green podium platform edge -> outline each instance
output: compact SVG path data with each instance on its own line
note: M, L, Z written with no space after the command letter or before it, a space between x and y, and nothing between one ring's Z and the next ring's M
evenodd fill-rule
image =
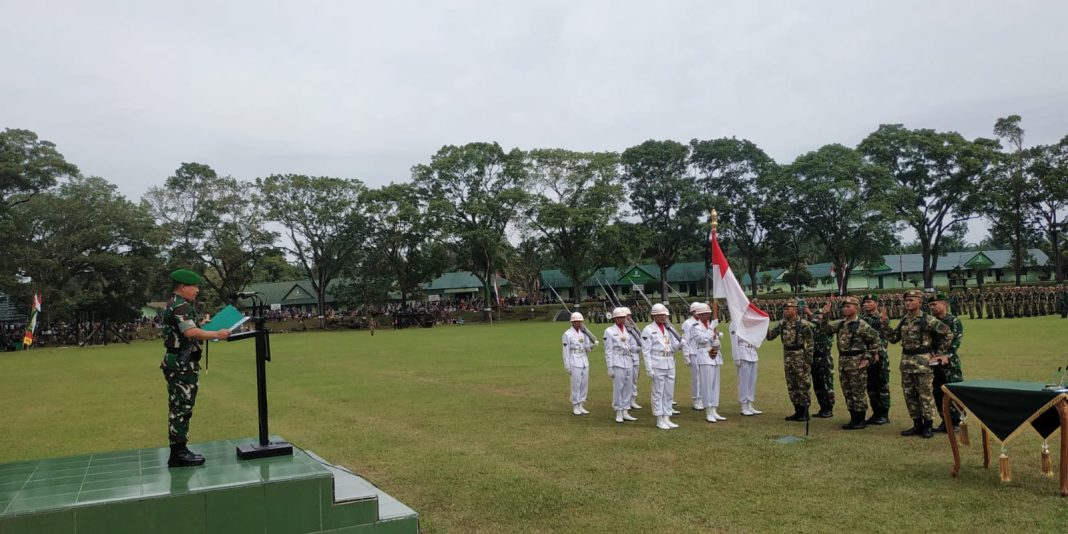
M294 445L294 455L243 461L236 458L236 446L257 441L252 438L191 444L190 448L207 458L204 467L171 469L166 466L168 448L154 448L0 464L0 534L31 533L235 533L247 532L268 533L418 533L418 514L358 475ZM284 441L282 437L272 436L271 441Z

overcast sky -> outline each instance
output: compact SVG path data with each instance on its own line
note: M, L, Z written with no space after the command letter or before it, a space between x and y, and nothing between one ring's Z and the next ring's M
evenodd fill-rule
M28 128L51 142L85 173L106 177L132 200L163 181L183 162L198 161L242 180L287 172L357 178L372 186L410 179L410 166L427 161L442 145L495 140L505 147L620 151L648 139L688 140L735 136L752 140L782 164L827 142L854 146L882 122L957 131L968 137L989 136L996 118L1021 114L1028 145L1054 142L1068 134L1067 1L726 2L546 1L355 2L233 0L206 2L0 0L0 127Z

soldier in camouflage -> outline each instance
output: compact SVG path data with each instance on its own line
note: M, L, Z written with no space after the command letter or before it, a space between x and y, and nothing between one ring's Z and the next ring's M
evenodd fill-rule
M795 411L784 419L790 421L809 421L811 374L813 351L813 324L798 317L797 302L790 298L783 307L783 320L767 332L766 339L772 340L781 335L783 344L785 373L789 396Z
M205 459L187 448L189 425L198 392L200 349L198 340L225 339L230 336L228 329L211 332L200 329L198 322L198 315L193 305L199 290L201 278L198 274L180 268L169 275L175 283L173 294L163 313L162 332L166 352L160 366L167 384L168 400L168 417L170 452L168 467L186 467L202 465Z
M813 341L812 381L816 398L820 406L820 411L813 416L819 418L828 418L833 417L833 409L835 402L835 397L833 381L833 374L834 366L832 352L833 336L825 332L817 326L814 330ZM810 308L802 305L811 322L817 325L822 322L823 316L822 310L813 315Z
M939 293L932 303L932 313L940 321L950 328L953 334L953 339L947 352L937 361L937 365L931 364L934 375L933 382L933 394L936 408L940 417L942 417L941 407L944 395L942 388L943 384L963 381L962 370L958 352L963 336L963 326L960 319L946 311L944 294ZM954 406L951 410L951 423L954 430L960 425L960 413ZM937 432L947 432L946 421L942 420L941 424L933 430Z
M887 350L887 340L882 334L882 319L879 311L879 301L877 296L869 294L863 297L861 318L879 333L881 347L878 355L867 368L867 391L872 410L872 416L864 422L869 425L883 425L889 422L888 418L891 402L889 382L890 382L890 365Z
M850 421L841 427L847 430L864 429L866 425L864 419L867 409L866 393L867 385L867 367L878 355L881 347L879 334L869 325L859 318L859 301L854 297L845 297L842 302L843 319L830 322L831 302L827 303L822 310L823 316L819 327L824 333L836 336L838 345L840 380L846 404L850 412Z
M901 343L903 353L900 366L902 377L902 386L908 410L913 420L913 427L902 432L903 436L919 435L926 439L933 436L932 421L936 409L933 396L933 372L931 366L932 362L937 361L947 352L952 342L953 334L949 328L933 316L921 312L920 307L923 300L923 293L918 290L910 290L905 293L904 303L907 313L895 329L890 329L888 317L883 316L883 332L890 343Z

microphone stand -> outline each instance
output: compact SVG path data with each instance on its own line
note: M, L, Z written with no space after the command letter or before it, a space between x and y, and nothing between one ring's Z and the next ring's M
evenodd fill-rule
M227 341L235 341L251 337L255 338L257 382L257 397L259 430L258 443L244 444L237 447L236 452L239 459L245 460L268 457L292 455L293 451L292 445L286 442L270 442L268 436L268 414L266 386L266 362L270 361L270 351L269 332L265 325L265 317L266 305L258 295L248 295L248 299L252 300L252 320L254 324L254 331L231 334Z

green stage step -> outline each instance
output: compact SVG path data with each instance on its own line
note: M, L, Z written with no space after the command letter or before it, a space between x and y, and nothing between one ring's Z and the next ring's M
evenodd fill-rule
M0 534L31 533L198 533L305 533L320 532L343 533L418 533L418 517L415 512L364 479L294 445L294 455L243 461L236 458L236 446L256 442L254 438L190 444L191 449L207 458L204 467L171 469L166 466L169 448L143 449L39 460L0 465ZM285 441L276 435L270 441Z

